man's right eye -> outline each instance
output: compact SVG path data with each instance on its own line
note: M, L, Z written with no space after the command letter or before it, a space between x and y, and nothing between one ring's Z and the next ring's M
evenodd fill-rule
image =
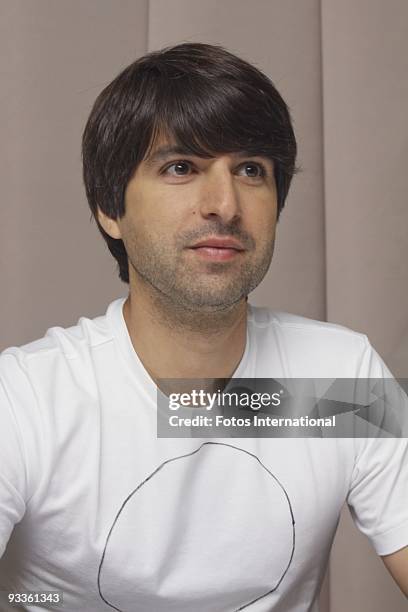
M192 163L185 161L177 161L165 167L162 172L163 174L167 174L171 176L186 176L191 172L192 168Z

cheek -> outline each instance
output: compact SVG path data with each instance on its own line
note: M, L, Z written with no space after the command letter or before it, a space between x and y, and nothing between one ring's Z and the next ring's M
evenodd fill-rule
M276 208L273 203L269 200L257 207L253 207L247 219L247 227L249 231L257 241L259 243L265 243L269 242L274 238L276 225Z
M127 225L133 227L137 233L148 233L151 235L170 235L177 231L182 226L187 214L187 206L180 205L186 201L190 201L184 194L173 190L162 188L148 184L137 191L130 191L128 195L126 209Z

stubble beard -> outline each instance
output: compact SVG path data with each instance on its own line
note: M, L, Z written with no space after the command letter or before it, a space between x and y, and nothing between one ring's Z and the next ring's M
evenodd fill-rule
M130 273L136 284L142 283L152 298L156 310L169 324L197 329L198 328L208 330L213 325L218 327L229 320L234 311L238 308L244 298L260 284L269 269L274 249L274 238L255 253L254 249L236 256L243 257L244 261L218 262L192 262L183 250L175 250L168 247L156 248L140 247L140 242L135 240L127 245ZM151 238L148 245L158 244Z

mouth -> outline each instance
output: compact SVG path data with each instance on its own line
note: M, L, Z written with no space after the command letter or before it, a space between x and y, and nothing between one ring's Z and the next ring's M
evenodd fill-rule
M201 241L189 247L197 256L208 261L226 261L234 259L244 252L245 250L241 243L233 238L213 237Z

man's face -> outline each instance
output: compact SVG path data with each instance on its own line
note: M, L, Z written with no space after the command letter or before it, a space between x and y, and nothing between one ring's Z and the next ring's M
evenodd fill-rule
M207 159L183 153L180 148L162 140L153 149L148 159L142 162L128 184L125 195L125 215L114 223L117 237L122 237L129 259L130 283L137 285L141 278L177 306L192 310L215 311L224 309L241 300L261 282L269 267L273 252L277 210L277 197L272 162L264 157L250 156L240 153L223 154Z

